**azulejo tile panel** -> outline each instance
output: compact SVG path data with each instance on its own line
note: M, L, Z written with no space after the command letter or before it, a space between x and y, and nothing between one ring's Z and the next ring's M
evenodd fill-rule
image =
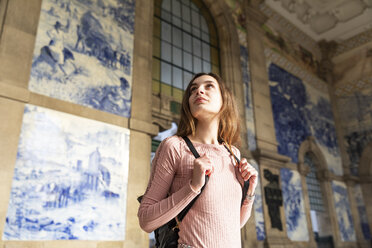
M243 85L244 93L245 115L246 121L245 119L247 129L249 150L253 151L254 150L256 149L256 140L255 131L254 116L252 102L252 92L249 71L248 50L245 46L241 45L240 46L240 56L242 71Z
M372 141L372 120L371 116L372 102L372 83L359 90L354 91L353 93L340 96L337 99L341 122L343 124L344 138L350 161L350 170L353 175L358 175L359 171L358 167L364 150Z
M29 89L34 92L62 100L108 112L125 117L131 117L131 96L134 20L135 0L116 1L112 0L107 1L93 0L43 0L36 40L29 84Z
M265 240L266 236L264 218L263 211L262 194L261 187L261 183L259 179L258 182L255 193L254 209L255 213L255 218L256 228L257 240ZM254 160L252 159L248 162L258 171L260 171L258 163Z
M317 144L321 150L327 162L328 168L337 175L343 175L340 155L336 135L331 106L327 95L315 89L290 73L276 65L272 63L269 67L270 92L272 104L276 136L278 143L278 153L291 157L293 163L297 163L298 159L298 151L301 144L308 136L314 136Z
M10 198L3 236L3 240L64 240L68 239L89 240L125 240L126 212L126 200L128 176L129 150L129 130L127 129L31 105L26 105L24 113Z
M364 201L361 186L358 184L356 184L353 189L356 200L357 207L359 215L360 223L363 236L365 240L371 240L372 238L370 227L368 221L368 219Z
M356 241L355 231L352 216L350 211L350 207L347 190L345 183L337 181L332 181L333 196L334 200L338 223L340 235L342 241Z
M287 234L290 240L297 241L309 241L309 234L305 211L303 194L300 174L296 171L285 168L281 168L280 173L281 183L283 196L283 200L286 218Z

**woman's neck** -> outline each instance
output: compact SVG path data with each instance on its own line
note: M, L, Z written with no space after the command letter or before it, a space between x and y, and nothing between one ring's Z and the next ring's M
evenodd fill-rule
M191 138L194 142L206 144L219 144L218 139L218 127L219 125L218 120L208 121L201 121L199 120L196 127L195 134L194 136L191 136Z

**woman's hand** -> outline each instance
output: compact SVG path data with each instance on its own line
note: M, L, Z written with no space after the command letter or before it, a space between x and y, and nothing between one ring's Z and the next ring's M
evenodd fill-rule
M194 160L193 177L192 175L191 187L192 187L194 191L199 191L204 186L205 182L205 175L210 175L213 171L214 170L213 166L209 158L206 154Z
M246 181L249 180L249 187L247 192L247 196L253 196L258 182L258 173L256 169L250 164L249 164L245 158L242 158L239 165L239 171L241 174L241 176L245 182Z

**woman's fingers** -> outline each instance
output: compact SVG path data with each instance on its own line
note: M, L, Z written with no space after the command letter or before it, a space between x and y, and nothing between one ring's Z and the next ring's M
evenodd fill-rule
M209 157L205 154L199 158L195 159L194 162L193 175L191 184L194 189L200 190L203 185L204 187L205 181L205 175L211 175L213 172L213 166Z
M241 162L239 166L240 166L240 171L241 175L244 180L245 181L249 180L252 177L257 177L258 173L256 169L251 165L249 164L245 158L242 158Z

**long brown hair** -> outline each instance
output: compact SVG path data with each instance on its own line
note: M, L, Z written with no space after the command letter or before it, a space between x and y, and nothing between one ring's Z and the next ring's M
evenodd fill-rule
M179 120L178 130L176 135L180 136L195 135L195 132L197 121L192 115L190 109L189 103L189 99L191 94L190 88L195 79L201 76L206 75L213 77L218 82L222 98L222 105L219 118L218 139L219 142L225 142L228 146L234 145L238 145L240 142L240 125L239 116L236 103L231 91L227 86L221 77L213 73L198 73L192 78L185 91L182 102L181 115L180 122Z

